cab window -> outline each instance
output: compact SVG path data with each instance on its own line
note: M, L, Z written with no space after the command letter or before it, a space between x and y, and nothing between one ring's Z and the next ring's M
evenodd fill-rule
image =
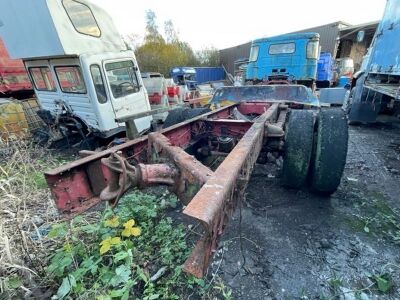
M96 93L99 103L103 104L107 102L107 96L103 79L99 65L90 65L90 70Z
M307 58L310 59L318 59L319 55L319 42L317 41L309 41L307 45Z
M283 43L279 44L274 44L270 45L269 50L269 54L273 55L280 54L291 54L295 52L295 43Z
M80 67L76 66L56 66L55 71L57 76L58 82L62 91L66 93L85 94L86 90L85 84L83 80L81 72Z
M77 1L71 0L63 0L62 2L65 9L70 20L76 31L80 33L96 37L100 37L101 33L100 29L92 12L88 6L84 4Z
M253 62L257 61L259 52L259 46L255 46L251 47L251 48L249 60L249 62Z
M47 67L32 67L28 69L30 70L29 71L32 79L36 90L43 91L56 91L55 85L52 77L50 69Z
M128 60L126 61L122 61L110 63L105 64L105 67L108 81L114 98L118 98L126 96L134 93L139 92L140 88L138 79L136 73L136 69L132 60Z

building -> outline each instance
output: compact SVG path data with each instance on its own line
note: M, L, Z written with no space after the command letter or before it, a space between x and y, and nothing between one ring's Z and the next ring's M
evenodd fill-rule
M337 58L350 57L354 60L354 67L356 71L360 68L363 58L367 51L373 39L376 30L379 24L379 21L375 21L373 22L366 23L353 26L349 26L341 29L339 33L339 38L340 42L338 45L336 56ZM358 32L364 32L364 36L362 41L357 40Z
M353 26L348 23L341 21L336 22L292 32L290 33L315 32L320 34L320 44L322 52L330 52L335 57L349 57L354 58L356 70L360 66L362 59L366 52L372 40L375 31L379 22L372 22ZM248 42L243 44L236 46L220 50L220 57L222 65L224 66L229 73L234 74L235 68L235 61L244 59L249 57L251 42ZM356 40L358 31L362 30L366 31L364 41L360 43Z

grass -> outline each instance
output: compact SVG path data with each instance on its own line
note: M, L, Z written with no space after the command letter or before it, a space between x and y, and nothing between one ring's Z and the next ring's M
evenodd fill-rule
M377 191L370 191L366 190L364 191L360 191L355 211L357 211L352 216L347 218L347 221L351 228L357 231L362 231L368 234L382 237L396 244L400 245L400 214L396 209L389 206L388 201L384 195Z
M177 203L176 197L168 194L157 196L136 191L123 197L115 210L90 211L69 221L62 221L55 207L42 172L67 162L64 158L27 142L20 141L0 145L0 229L0 299L97 299L101 300L118 299L232 299L232 292L217 275L207 279L197 279L184 273L181 267L193 246L189 243L190 235L185 226L177 224L168 216L169 211L173 210Z
M58 221L58 215L51 199L49 191L42 173L45 169L52 168L66 162L60 157L56 157L50 152L23 140L9 142L0 141L0 242L1 246L0 259L0 278L1 282L0 291L3 295L11 288L15 288L18 284L19 296L28 297L35 295L34 287L39 285L39 280L44 274L43 258L47 255L52 243L36 242L32 236L40 234L44 229L41 225Z

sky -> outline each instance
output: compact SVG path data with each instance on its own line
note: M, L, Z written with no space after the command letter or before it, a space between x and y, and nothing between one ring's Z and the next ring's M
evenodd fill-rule
M386 0L271 0L234 1L224 0L135 0L92 0L92 2L104 8L111 16L122 35L133 34L143 37L145 30L145 12L150 9L155 12L160 32L163 33L163 23L170 19L179 33L180 39L187 42L197 51L211 46L221 49L241 44L257 38L276 35L317 26L341 20L354 25L378 20L382 18Z

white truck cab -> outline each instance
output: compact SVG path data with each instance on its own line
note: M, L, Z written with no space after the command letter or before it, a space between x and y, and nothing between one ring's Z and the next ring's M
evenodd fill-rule
M133 51L127 49L111 19L102 9L85 0L37 0L33 1L15 0L1 0L0 5L0 35L4 40L11 57L22 59L33 84L37 98L43 112L47 114L47 122L58 122L62 119L78 122L89 132L101 137L109 137L125 129L125 123L117 123L117 119L151 110L148 98ZM149 129L152 116L145 116L134 121L138 132Z

